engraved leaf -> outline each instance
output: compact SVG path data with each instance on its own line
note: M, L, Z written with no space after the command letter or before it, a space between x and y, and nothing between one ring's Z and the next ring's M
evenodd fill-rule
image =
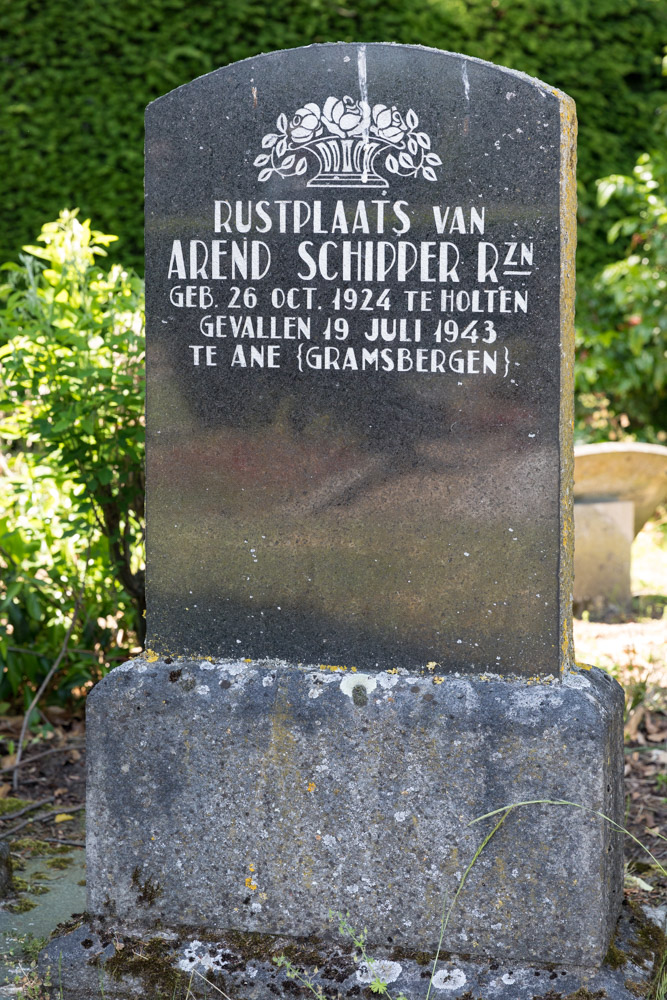
M437 176L435 172L431 167L425 166L423 169L423 174L424 178L431 181L437 181Z
M301 175L305 173L307 169L307 161L305 157L301 158L296 165L296 171L295 171L297 175Z
M279 131L285 133L287 129L288 124L286 115L283 113L277 118L277 127Z
M430 138L426 133L422 132L417 132L415 136L420 146L425 149L429 150L431 146L431 142Z
M270 133L263 137L262 142L262 147L266 149L272 148L278 140L278 135Z
M292 153L282 161L281 165L281 169L289 169L294 165L296 157Z
M404 152L399 153L399 161L400 165L407 169L414 169L414 162L411 156Z
M286 138L282 138L277 144L275 149L276 155L280 158L284 155L287 150L287 142Z
M398 173L399 166L397 160L392 154L388 154L386 161L386 167L390 172L394 173Z
M258 181L262 182L267 180L271 176L272 172L273 172L271 168L266 168L261 170L258 176Z
M406 114L405 119L407 124L410 129L414 129L418 124L418 117L413 109L409 109Z
M408 149L411 154L415 155L418 150L418 143L414 138L410 137L408 140Z
M437 154L431 153L427 153L425 157L425 162L433 166L438 166L442 164L441 158Z
M255 158L253 165L257 167L264 166L269 162L270 158L270 154L260 154Z

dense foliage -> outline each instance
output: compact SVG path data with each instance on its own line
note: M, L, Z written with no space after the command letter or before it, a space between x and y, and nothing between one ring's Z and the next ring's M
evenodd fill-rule
M62 645L71 622L75 620L65 664L50 695L63 698L103 672L143 634L144 589L143 558L143 281L117 264L106 270L98 261L114 238L95 231L65 211L57 222L44 226L37 246L26 247L19 264L5 265L0 290L0 362L3 371L0 400L0 511L0 661L5 668L0 678L0 701L29 700Z
M609 230L609 242L624 249L625 255L604 268L586 292L589 322L577 330L578 350L576 376L579 428L587 439L607 440L632 435L647 440L666 441L667 436L667 156L664 151L640 156L631 176L613 175L598 181L598 199L602 208L613 200L622 207L624 214Z
M0 0L0 88L5 96L0 109L0 154L5 170L0 216L0 260L11 259L47 218L54 218L64 205L78 205L108 231L123 234L122 260L141 268L143 107L152 99L219 66L262 52L322 41L399 41L459 51L534 74L569 93L577 101L580 124L579 154L581 190L580 270L589 275L603 263L606 245L593 216L594 180L604 174L630 172L637 152L648 148L661 82L657 67L667 32L667 8L661 0L285 0L239 0L224 2L177 0L80 0L75 5L67 0Z

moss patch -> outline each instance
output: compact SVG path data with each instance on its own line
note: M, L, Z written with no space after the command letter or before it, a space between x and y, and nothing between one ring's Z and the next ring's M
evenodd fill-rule
M320 948L318 939L314 937L291 939L287 939L255 932L229 931L216 937L216 941L239 953L245 963L251 960L270 962L280 955L285 955L295 966L322 966L325 960Z
M18 811L33 804L30 800L24 800L12 797L8 797L0 800L0 816L1 816Z
M155 999L176 997L180 988L186 988L190 978L179 969L174 968L169 947L163 939L155 938L143 943L126 944L122 950L117 950L113 956L104 963L104 968L116 981L125 976L132 976L138 978Z
M80 928L84 923L88 921L88 913L73 914L69 919L58 924L50 934L49 940L68 934Z
M54 844L33 838L21 838L11 842L11 851L25 853L31 856L35 855L42 856L51 856L71 853L71 849L68 845Z
M39 895L48 893L50 891L49 886L35 884L31 883L27 891L33 895Z
M640 998L643 1000L648 996L648 983L638 983L627 979L624 983L625 988L633 995Z
M427 966L432 964L434 955L424 951L413 950L399 946L395 946L390 954L390 960L395 962L408 961L414 961L421 966ZM442 951L439 954L439 960L446 962L451 959L451 953ZM463 959L460 955L458 956Z
M45 863L47 867L54 869L65 869L71 866L74 862L71 856L56 856L48 859Z
M624 951L619 948L612 942L610 945L604 960L604 963L612 969L617 969L625 965L628 960L628 956Z
M664 957L667 950L667 938L661 928L646 918L639 904L632 902L628 902L633 918L633 929L635 937L630 946L629 955L633 962L644 969L651 965L650 982L654 990L662 970ZM646 995L647 990L644 984L643 989L642 997ZM631 986L626 983L626 987L633 993ZM652 995L649 990L648 996Z
M30 911L37 906L37 903L23 896L13 903L7 905L7 910L13 913L21 913Z
M161 896L163 891L159 883L148 876L142 884L141 879L141 870L137 866L132 873L131 879L132 885L137 892L137 900L139 904L150 906Z

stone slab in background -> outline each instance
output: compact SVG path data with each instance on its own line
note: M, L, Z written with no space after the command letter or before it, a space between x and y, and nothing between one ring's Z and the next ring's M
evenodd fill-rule
M659 505L667 501L667 446L630 442L609 442L598 444L576 446L575 450L574 483L574 497L577 502L590 502L615 500L632 502L634 506L634 535L638 533Z
M352 923L367 928L371 945L435 952L445 892L453 894L478 844L495 820L469 827L471 819L516 801L566 798L622 822L622 689L599 670L569 672L555 683L388 672L373 674L242 661L136 661L114 669L88 697L88 912L112 921L118 932L163 926L194 937L230 930L330 939L329 909L349 911ZM561 962L591 966L602 961L619 911L622 839L604 822L576 808L543 805L521 808L508 818L471 872L444 940L444 949L518 962Z
M577 609L592 607L599 610L612 606L622 611L629 610L631 603L631 548L634 535L635 512L633 503L628 501L574 503L575 532L574 585L574 602Z

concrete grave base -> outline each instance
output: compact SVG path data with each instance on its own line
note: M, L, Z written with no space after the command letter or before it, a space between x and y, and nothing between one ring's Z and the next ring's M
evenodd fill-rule
M637 907L625 905L606 961L600 969L587 971L554 964L537 966L498 960L472 961L467 954L442 953L433 975L433 958L419 953L408 957L397 947L374 956L374 969L353 959L349 941L323 947L321 942L255 935L230 934L199 940L158 931L145 940L121 936L103 921L80 925L50 943L40 956L40 972L50 983L52 1000L208 1000L221 996L231 1000L296 1000L314 995L302 981L289 980L274 958L288 953L294 968L329 1000L372 1000L371 980L374 973L386 981L390 997L406 996L407 1000L425 1000L432 975L431 1000L594 1000L636 1000L636 996L646 996L666 942L660 927L664 922L664 911L654 913L655 924Z
M445 901L452 899L480 843L500 817L469 825L476 817L508 805L536 799L569 800L622 822L622 689L598 669L576 670L552 682L449 675L380 672L370 676L339 667L300 667L277 662L136 660L115 669L88 696L88 806L87 861L88 913L121 931L142 936L158 927L195 939L232 931L336 941L328 911L348 912L352 925L368 929L369 948L435 953ZM456 903L443 942L444 950L517 962L553 962L590 967L601 963L619 911L622 881L622 840L608 822L570 805L517 806L475 862Z

